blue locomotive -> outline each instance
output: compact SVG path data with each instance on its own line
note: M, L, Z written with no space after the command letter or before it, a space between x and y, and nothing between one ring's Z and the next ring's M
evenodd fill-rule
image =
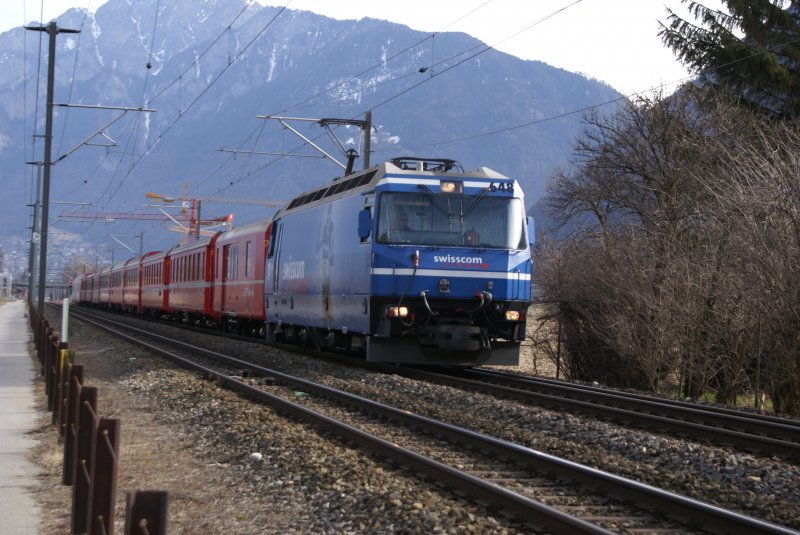
M322 187L297 196L274 216L265 269L266 331L269 340L284 340L332 348L339 347L364 353L367 361L464 366L488 364L516 365L519 361L519 346L525 335L526 312L531 300L531 258L529 245L533 243L532 220L525 217L524 198L518 183L485 167L466 172L452 159L400 158L337 179Z

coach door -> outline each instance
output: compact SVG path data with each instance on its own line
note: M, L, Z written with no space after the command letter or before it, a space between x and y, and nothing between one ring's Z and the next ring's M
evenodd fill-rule
M231 244L223 246L221 258L222 267L221 270L221 277L220 294L221 298L220 307L220 311L225 311L227 307L228 282L230 279L231 257L230 259L231 251Z
M273 269L273 291L276 295L280 293L279 280L280 282L280 254L282 237L283 223L279 223L278 231L271 250Z
M267 305L269 309L269 295L278 295L278 279L279 273L278 261L280 245L280 239L282 232L282 224L278 221L273 221L271 228L269 242L267 247L264 271L264 292Z

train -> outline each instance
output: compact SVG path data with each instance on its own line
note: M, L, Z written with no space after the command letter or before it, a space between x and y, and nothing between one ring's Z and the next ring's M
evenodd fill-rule
M532 296L531 247L534 243L533 219L526 216L523 193L518 182L484 166L468 172L452 159L403 157L337 178L323 186L299 194L270 217L163 251L151 252L75 278L72 284L72 302L145 315L163 317L288 343L353 352L372 362L458 366L517 365Z

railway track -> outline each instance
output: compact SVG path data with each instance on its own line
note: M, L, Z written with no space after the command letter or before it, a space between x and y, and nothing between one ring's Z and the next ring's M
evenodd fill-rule
M629 532L692 533L724 533L731 532L796 533L790 530L729 511L461 428L433 420L286 374L105 319L90 319L81 313L76 316L216 380L220 385L263 403L267 403L400 463L404 467L500 507L508 515L522 520L535 528L563 532L602 533ZM247 377L234 377L232 371L248 369ZM198 362L198 357L215 362L213 367ZM179 349L165 350L164 344Z
M261 340L222 333L191 326L182 327L208 334L216 334L250 342L270 345L299 354L365 367L372 370L491 395L546 407L553 410L575 412L625 425L678 436L769 456L776 456L794 462L800 461L800 421L720 407L680 401L541 378L517 375L484 368L467 369L404 367L366 362L343 355L283 344L271 344Z
M530 389L545 393L569 394L576 399L612 406L639 408L641 412L661 413L675 419L690 421L703 421L715 427L737 430L750 434L770 437L794 444L800 445L800 420L786 418L721 407L705 405L678 400L654 397L631 392L612 391L588 385L579 385L542 378L528 377L487 369L466 370L467 376L474 375L481 380L515 388Z
M767 456L776 456L794 462L800 461L800 421L720 407L680 401L541 378L520 375L484 368L467 369L407 367L365 362L340 354L282 344L270 344L262 340L216 332L194 326L182 326L202 333L228 336L240 340L274 346L292 352L362 367L377 371L508 399L513 399L558 411L570 411L629 426L730 447Z
M545 406L552 409L578 412L601 418L661 432L671 433L697 440L710 442L771 456L778 456L795 462L800 461L800 421L756 414L719 407L703 406L697 404L621 392L499 372L487 369L445 370L440 371L386 368L394 373L449 386L477 391Z

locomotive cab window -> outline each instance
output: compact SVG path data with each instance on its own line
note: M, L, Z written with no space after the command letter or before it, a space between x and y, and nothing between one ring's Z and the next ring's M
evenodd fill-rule
M380 196L378 211L378 243L510 249L521 249L526 247L524 232L524 209L519 198L485 196L485 192L475 195L442 194L425 188L421 193L386 192Z

